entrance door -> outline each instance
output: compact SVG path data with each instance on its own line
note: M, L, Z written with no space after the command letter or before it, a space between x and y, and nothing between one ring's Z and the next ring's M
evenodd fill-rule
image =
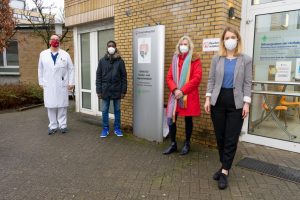
M99 59L103 57L106 52L106 45L108 41L114 39L114 30L112 25L107 26L99 27L101 26L90 27L89 26L90 30L83 27L74 30L75 37L78 42L75 45L75 66L78 66L78 69L76 73L77 79L77 83L76 88L79 88L76 92L77 97L76 100L76 107L77 111L93 115L101 115L101 101L97 98L95 80L96 82L96 73ZM113 117L112 112L113 114L112 104L109 113L110 111L110 117Z
M108 29L106 30L101 30L97 32L98 46L98 60L99 60L106 54L107 50L107 42L111 40L114 40L114 30L112 29ZM109 109L110 117L111 118L115 117L112 114L114 113L113 106L113 101L111 101ZM98 103L98 110L101 111L102 109L101 110L102 104L102 102L99 98Z
M245 45L246 53L252 56L253 60L253 87L251 111L247 127L243 129L245 133L240 139L250 142L297 152L300 152L300 68L300 3L293 0L280 1L280 0L254 0L248 2L245 6L248 14L245 20L242 21L242 34L246 41Z

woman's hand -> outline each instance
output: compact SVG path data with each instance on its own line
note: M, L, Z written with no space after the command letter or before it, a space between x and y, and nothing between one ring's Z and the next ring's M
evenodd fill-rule
M183 96L183 92L181 90L177 89L174 91L175 98L178 99L182 98Z
M210 114L210 106L211 108L210 101L210 97L206 97L206 99L204 107L206 113L209 114Z
M248 115L249 111L249 103L244 103L243 109L242 112L242 116L244 120Z

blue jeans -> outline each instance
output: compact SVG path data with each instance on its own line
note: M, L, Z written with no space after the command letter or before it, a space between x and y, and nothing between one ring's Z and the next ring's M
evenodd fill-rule
M108 98L109 99L102 99L102 116L103 128L105 128L109 129L109 114L110 100L112 100ZM114 107L114 114L115 118L114 125L114 129L120 129L120 120L121 116L120 107L120 99L112 99L113 101Z

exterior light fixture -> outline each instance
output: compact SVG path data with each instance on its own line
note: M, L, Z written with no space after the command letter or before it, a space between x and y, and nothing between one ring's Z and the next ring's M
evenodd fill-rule
M131 9L127 9L125 12L126 16L129 17L133 14L132 13Z
M236 16L235 15L235 8L234 7L230 7L228 11L228 15L229 19L237 19L241 20L242 19Z

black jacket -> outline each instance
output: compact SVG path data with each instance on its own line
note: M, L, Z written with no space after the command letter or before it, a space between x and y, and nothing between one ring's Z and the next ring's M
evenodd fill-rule
M99 60L96 76L96 91L99 96L101 94L102 99L106 99L110 98L113 99L120 99L122 94L125 95L127 91L127 75L125 67L125 64L123 60L118 53L117 51L113 56L111 56L107 53L104 57Z

